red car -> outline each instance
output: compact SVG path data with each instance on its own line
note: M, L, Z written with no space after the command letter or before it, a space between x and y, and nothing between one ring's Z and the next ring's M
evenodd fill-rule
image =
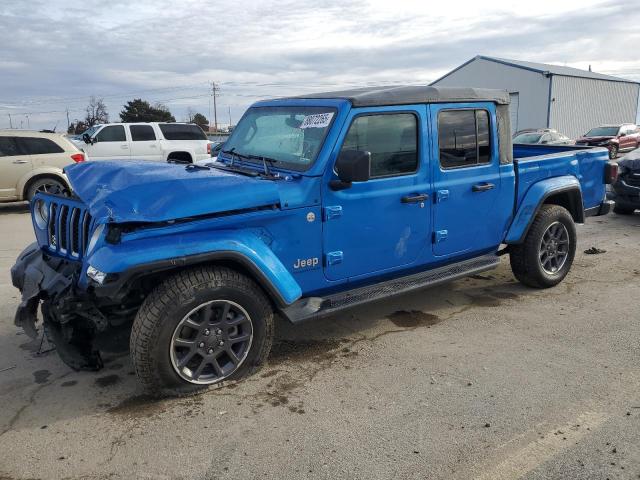
M608 148L610 160L616 158L619 152L626 152L638 148L640 141L640 129L634 124L621 124L617 125L606 125L593 128L582 137L576 140L576 145L603 146Z

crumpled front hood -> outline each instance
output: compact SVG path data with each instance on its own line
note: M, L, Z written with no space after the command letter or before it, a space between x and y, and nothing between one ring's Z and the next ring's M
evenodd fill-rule
M279 190L274 181L240 175L211 168L210 170L198 169L188 170L185 165L142 161L88 161L66 167L65 172L76 195L89 207L91 215L96 219L117 222L158 222L194 216L273 205L280 203Z

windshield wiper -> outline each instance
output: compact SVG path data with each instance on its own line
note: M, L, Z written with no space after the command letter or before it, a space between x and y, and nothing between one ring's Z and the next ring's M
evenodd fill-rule
M232 149L226 150L222 150L222 152L231 156L231 162L229 166L232 167L234 166L234 160L236 156L241 159L252 160L256 159L262 161L264 173L260 174L256 172L257 174L262 175L267 178L273 179L277 179L281 178L278 173L273 174L267 164L268 162L272 167L273 164L278 162L278 160L265 156L250 154L246 154L240 153L235 151L235 147L230 148Z
M207 165L211 165L210 166L220 170L226 171L243 174L249 176L255 177L260 175L260 173L253 170L234 167L233 164L227 165L217 162L215 162Z

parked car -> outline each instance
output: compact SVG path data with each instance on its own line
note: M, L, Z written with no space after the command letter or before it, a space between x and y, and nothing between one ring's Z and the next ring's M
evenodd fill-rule
M513 274L525 285L537 288L555 287L570 271L576 248L576 227L589 216L607 214L612 203L605 200L605 182L611 182L615 168L604 148L578 149L572 146L511 145L509 95L506 91L412 86L362 89L258 102L247 110L212 167L138 162L91 162L70 167L67 173L77 197L69 199L39 193L32 210L36 242L22 252L12 270L13 284L23 292L15 322L31 335L36 335L38 305L42 301L43 322L62 360L75 369L100 369L100 342L131 324L130 348L134 368L143 386L153 395L189 394L226 380L236 380L253 372L266 360L273 340L275 312L294 323L337 312L360 303L434 285L499 266L501 254L509 254ZM84 233L67 238L51 235L55 227Z
M575 143L570 138L551 129L534 129L518 132L513 138L513 144L530 144L553 145L571 145Z
M198 125L182 123L151 123L118 123L97 125L90 128L82 134L82 149L90 160L112 160L117 159L163 161L172 161L182 163L190 163L210 157L211 144L206 135Z
M618 214L627 215L634 213L635 209L640 209L640 151L628 154L618 162L618 175L617 179L610 189L608 193L607 197L615 201L614 212Z
M594 128L589 131L582 137L576 140L576 145L581 146L603 146L609 149L609 159L615 159L620 152L627 152L638 148L640 141L640 129L634 124L621 124L617 125L606 125Z
M0 130L0 202L30 200L34 197L37 192L68 192L70 188L66 177L63 172L63 168L67 165L85 161L85 156L81 151L63 136L59 134L34 131L8 129L10 130Z

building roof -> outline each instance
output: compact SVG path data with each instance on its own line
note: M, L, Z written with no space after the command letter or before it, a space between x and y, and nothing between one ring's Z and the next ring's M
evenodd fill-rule
M433 82L432 85L443 79L463 67L475 60L480 59L536 72L543 74L573 77L587 78L599 80L603 80L627 83L638 84L639 82L608 75L598 73L570 67L548 64L508 59L478 55Z
M309 94L291 98L308 99L344 99L350 101L354 107L369 106L380 106L427 103L452 103L486 101L501 104L509 104L509 94L504 90L484 89L480 88L450 87L417 86L383 86L379 87L370 87L340 91Z

